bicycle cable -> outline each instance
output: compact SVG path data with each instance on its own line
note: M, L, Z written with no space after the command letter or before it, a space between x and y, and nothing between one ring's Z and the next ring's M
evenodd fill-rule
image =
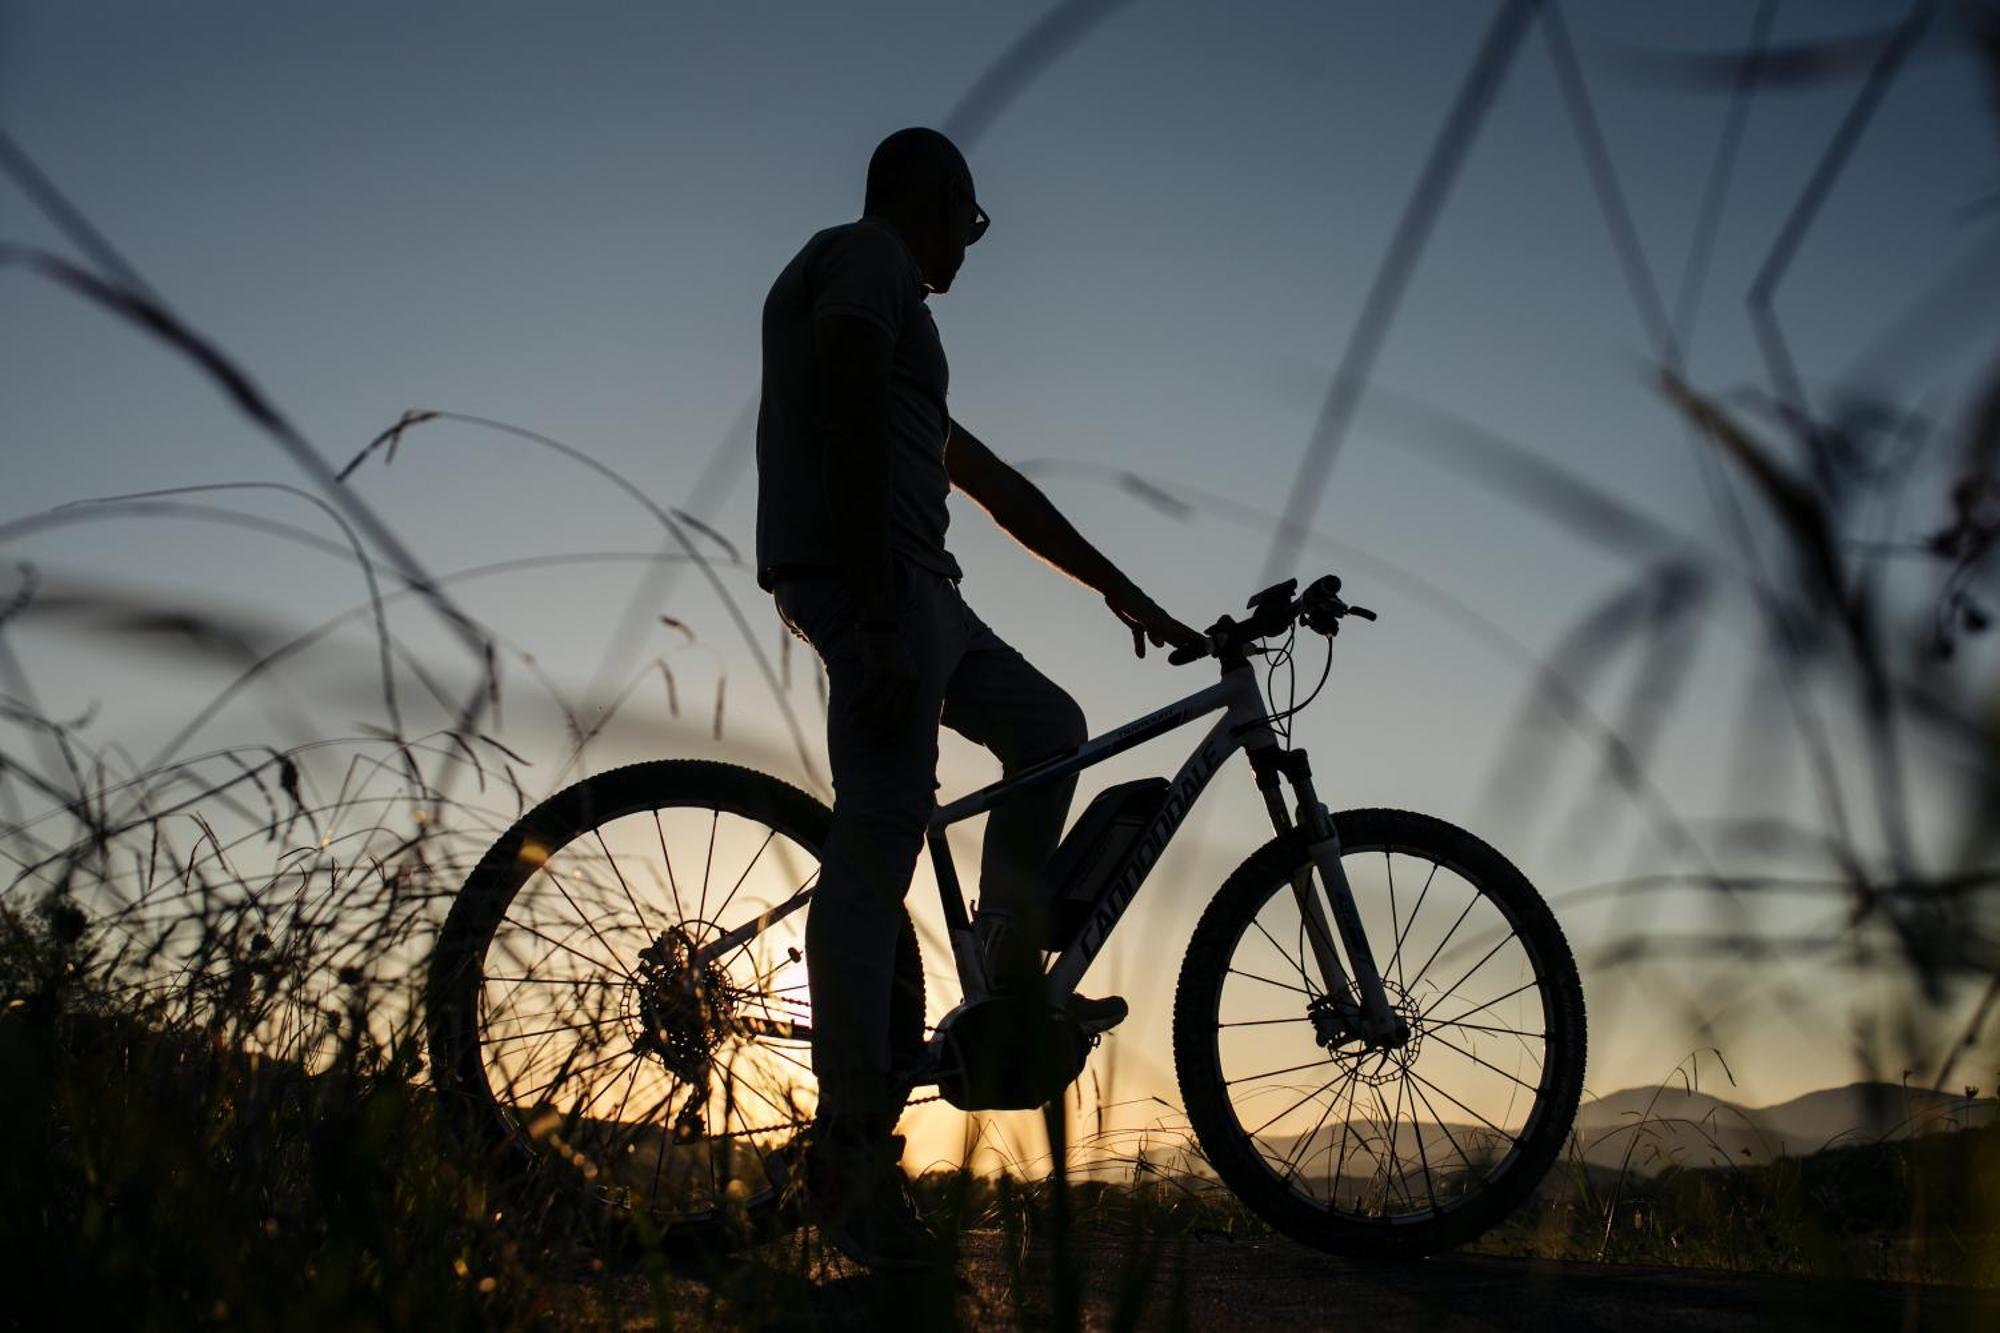
M1293 662L1292 646L1296 638L1297 628L1293 625L1283 643L1274 647L1262 647L1256 650L1266 658L1265 695L1268 700L1276 700L1275 678L1279 668L1288 670L1287 705L1285 709L1273 709L1260 720L1277 730L1286 745L1290 745L1290 729L1288 723L1296 698L1296 674Z
M1329 679L1332 653L1332 638L1326 636L1326 654L1320 677L1303 701L1297 700L1296 675L1293 647L1297 632L1295 626L1282 645L1268 654L1271 659L1266 681L1267 697L1275 697L1275 674L1280 665L1289 669L1286 707L1268 714L1265 720L1278 732L1287 748L1291 745L1291 719L1314 701Z

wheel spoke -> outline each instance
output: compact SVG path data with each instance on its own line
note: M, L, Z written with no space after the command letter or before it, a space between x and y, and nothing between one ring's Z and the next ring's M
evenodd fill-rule
M1407 992L1408 986L1403 979L1401 960L1404 943L1412 932L1417 918L1426 900L1439 868L1438 864L1433 862L1408 919L1403 923L1396 937L1392 961L1397 970L1398 982Z
M1302 958L1296 959L1272 936L1259 919L1253 917L1251 924L1260 932L1282 959L1296 971L1304 988L1303 993L1312 994L1312 982L1304 967Z
M1295 1143L1292 1153L1286 1155L1284 1176L1288 1180L1297 1173L1299 1161L1305 1156L1305 1149L1330 1117L1333 1110L1337 1104L1337 1100L1329 1100L1324 1107L1320 1118L1306 1135ZM1351 1071L1349 1076L1350 1083L1355 1074Z
M708 888L713 864L713 857L720 811L715 809L712 814L697 919L705 921L707 917Z
M1456 995L1458 987L1464 984L1509 942L1518 938L1511 929L1506 937L1501 940L1451 986L1442 991L1439 999L1426 1009L1426 1013L1437 1004L1443 1002L1443 996Z
M579 1075L601 1067L619 1059L639 1059L635 1052L628 1050L610 1054L581 1066L569 1067L566 1060L564 1067L559 1068L555 1078L535 1088L524 1100L531 1106L537 1104L540 1099L554 1092L558 1087Z
M1358 1063L1351 1074L1346 1090L1346 1111L1344 1115L1339 1155L1330 1170L1328 1180L1329 1199L1337 1200L1339 1183L1346 1159L1348 1142L1352 1134L1352 1122L1355 1103L1353 1094L1355 1082L1359 1075Z
M542 871L590 934L606 952L615 959L619 951L606 940L596 924L597 914L585 913L571 894L561 878L551 866L544 864Z
M1413 1132L1425 1181L1427 1197L1435 1209L1438 1202L1436 1185L1432 1175L1421 1125L1417 1122L1414 1099L1411 1106ZM1399 1104L1408 1083L1407 1079L1398 1079Z
M1323 1056L1302 1063L1254 1075L1225 1080L1225 1087L1237 1084L1323 1065L1329 1062L1327 1058Z
M1437 1041L1477 1064L1510 1080L1531 1093L1539 1093L1540 1089L1537 1085L1527 1083L1515 1075L1499 1067L1439 1035Z
M1404 1201L1414 1208L1416 1203L1408 1190L1407 1180L1402 1176L1397 1150L1400 1128L1401 1097L1399 1092L1395 1109L1391 1110L1384 1098L1379 1085L1371 1085L1371 1095L1386 1127L1388 1157L1383 1166L1383 1187L1384 1213L1388 1212L1395 1184L1401 1179L1403 1185Z
M602 1017L579 1023L560 1024L539 1030L524 1032L510 1032L496 1036L492 1040L521 1040L566 1031L581 1031L602 1028L609 1020Z
M1405 1071L1408 1077L1429 1088L1461 1110L1472 1116L1494 1132L1504 1138L1511 1144L1518 1144L1518 1136L1510 1134L1479 1113L1473 1110L1441 1087L1406 1067Z
M1336 1075L1318 1088L1305 1094L1276 1114L1270 1117L1254 1130L1249 1131L1249 1136L1254 1139L1273 1124L1331 1087L1335 1082L1339 1081L1340 1075Z
M578 950L564 942L556 939L523 922L510 920L507 924L528 934L589 964L596 969L613 972L627 980L631 980L630 974L613 962L593 957Z
M641 909L623 873L603 837L602 829L593 829L593 834L623 893L634 914L634 919L642 933L650 937L656 934L647 923L645 914Z
M718 921L725 915L729 906L763 854L777 835L777 829L771 829L767 834L748 864L716 911Z
M1456 934L1458 930L1479 900L1480 896L1475 893L1444 937L1433 950L1422 967L1418 969L1415 979L1405 987L1406 992L1423 979L1431 965Z
M673 900L677 920L685 920L686 914L678 890L659 810L656 808L651 812L666 872L670 894Z
M1452 1027L1497 1034L1509 1035L1538 1040L1544 1039L1547 1034L1543 1032L1529 1032L1509 1027L1466 1023L1456 1021L1426 1020L1425 1025L1427 1030L1443 1027Z
M1408 1080L1411 1092L1422 1101L1462 1164L1470 1168L1473 1160L1458 1143L1450 1128L1449 1124L1438 1112L1415 1080Z
M1306 996L1309 999L1314 998L1310 992L1283 982L1279 982L1257 974L1248 972L1233 966L1227 969L1230 973Z
M1424 1017L1427 1026L1448 1026L1457 1024L1460 1020L1482 1012L1527 990L1536 988L1539 983L1535 980L1531 980L1504 993L1472 1009L1466 1010L1450 1020L1435 1020Z

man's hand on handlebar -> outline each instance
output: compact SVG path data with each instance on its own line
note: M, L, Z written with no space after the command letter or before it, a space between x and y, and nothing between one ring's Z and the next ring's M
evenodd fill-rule
M1143 659L1148 640L1155 646L1165 646L1177 649L1200 648L1206 643L1204 636L1175 619L1136 586L1128 583L1127 587L1105 594L1106 605L1132 631L1135 654Z
M1296 579L1266 589L1250 599L1251 616L1240 622L1226 615L1190 643L1177 644L1168 661L1175 665L1187 664L1213 652L1225 655L1242 651L1257 641L1278 635L1297 623L1329 637L1338 633L1341 621L1348 617L1371 621L1378 619L1374 610L1346 603L1340 596L1341 580L1330 574L1314 582L1302 596L1294 597Z

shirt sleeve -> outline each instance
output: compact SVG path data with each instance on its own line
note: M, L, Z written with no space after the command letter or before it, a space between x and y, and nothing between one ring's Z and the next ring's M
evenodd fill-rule
M863 318L881 328L893 340L900 336L914 264L895 237L873 226L857 226L830 240L814 267L812 289L814 318L835 314Z

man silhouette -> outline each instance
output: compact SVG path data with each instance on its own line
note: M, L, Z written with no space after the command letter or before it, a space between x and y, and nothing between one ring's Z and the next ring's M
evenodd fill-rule
M819 1111L800 1164L807 1212L837 1246L868 1267L917 1267L929 1262L933 1245L904 1192L894 1127L907 1091L892 1066L889 1013L904 898L934 803L939 722L992 750L1009 773L1077 747L1087 736L1079 706L983 624L959 596L960 567L945 547L948 490L956 485L1028 550L1099 593L1133 635L1135 649L1200 641L1079 535L1039 490L947 414L948 366L925 297L948 292L968 249L989 226L962 154L937 131L912 127L888 136L869 160L863 218L816 233L776 278L763 308L757 547L760 585L773 592L782 618L820 653L829 679L828 744L836 802L806 935ZM1040 988L1043 870L1060 835L1075 778L1035 787L991 812L982 857L978 930L998 990L1024 996ZM1077 1018L1100 1031L1125 1016L1123 1000L1073 1000Z

